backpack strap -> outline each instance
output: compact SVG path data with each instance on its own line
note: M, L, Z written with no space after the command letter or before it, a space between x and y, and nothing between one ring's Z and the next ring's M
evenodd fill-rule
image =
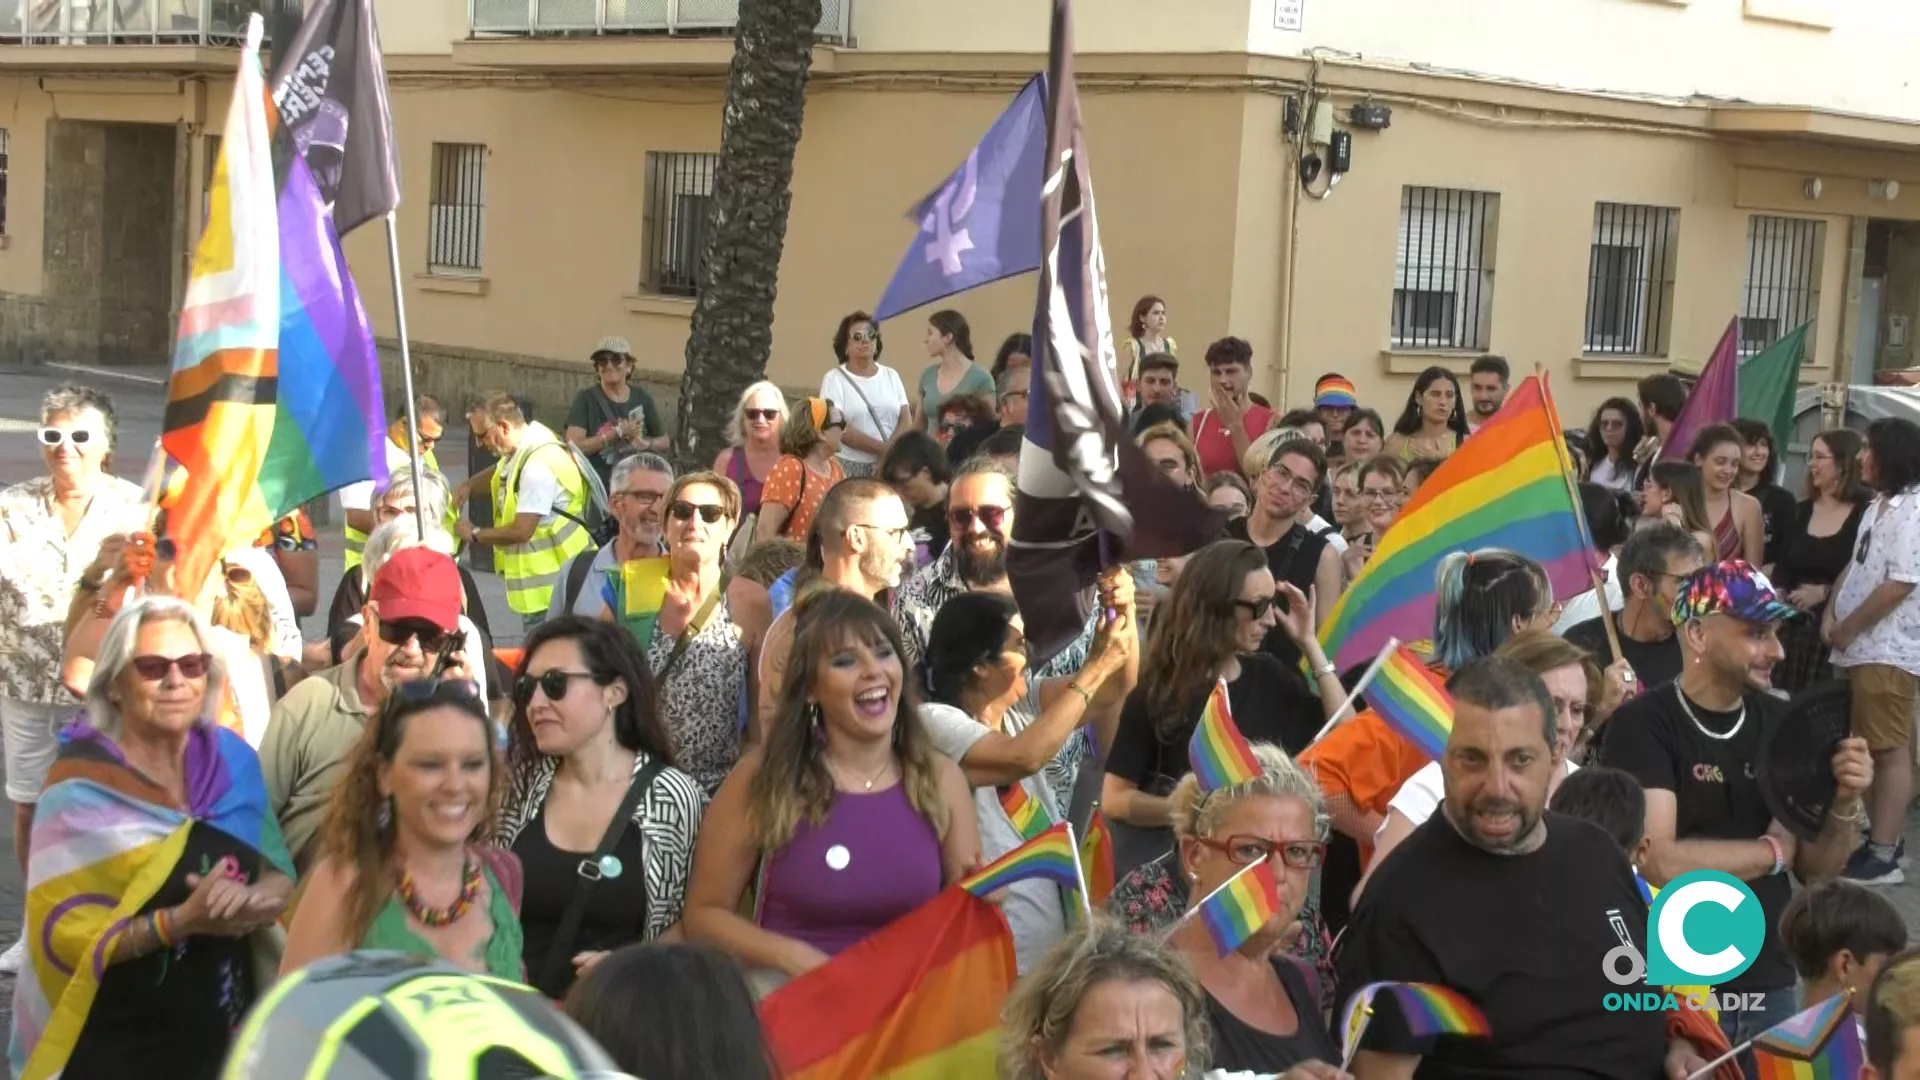
M549 947L543 970L543 984L558 982L570 967L587 902L596 883L606 876L602 869L602 862L617 845L633 822L632 818L654 780L666 765L660 758L649 755L648 760L634 775L615 814L594 853L579 863L572 893ZM639 864L629 869L644 878L645 839L643 829L638 833L640 854Z

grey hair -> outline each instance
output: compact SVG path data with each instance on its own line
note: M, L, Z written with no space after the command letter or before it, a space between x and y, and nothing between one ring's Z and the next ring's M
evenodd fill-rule
M1013 367L1003 370L996 381L996 401L1003 400L1011 389L1016 373L1026 369Z
M1452 698L1491 711L1532 706L1540 712L1543 739L1549 750L1557 744L1557 713L1550 693L1540 676L1531 669L1515 660L1501 655L1488 655L1472 658L1458 668L1447 682L1446 688Z
M1014 470L1006 464L993 456L984 454L976 454L957 467L953 472L952 480L956 481L964 477L979 475L997 475L1006 480L1011 488L1015 486L1016 480Z
M1159 984L1175 997L1182 1010L1185 1057L1178 1080L1195 1080L1205 1074L1210 1056L1210 1031L1205 994L1188 960L1157 935L1136 935L1106 916L1098 913L1092 925L1075 931L1055 945L1015 987L1003 1009L998 1076L1005 1080L1044 1080L1043 1057L1058 1055L1071 1033L1078 1011L1092 990L1108 982Z
M628 480L637 472L651 472L665 475L670 481L676 476L670 463L661 455L651 452L638 452L622 459L612 468L608 493L610 497L624 489Z
M1632 532L1619 551L1616 576L1626 591L1630 591L1632 577L1641 576L1656 586L1671 559L1690 557L1704 560L1706 556L1699 543L1686 529L1667 521L1658 521Z
M725 433L729 446L744 446L745 434L745 410L752 398L761 394L772 394L779 417L776 421L776 433L782 427L789 408L784 392L774 382L763 380L752 384L744 390L728 423Z
M1261 768L1261 774L1245 783L1209 792L1202 789L1196 775L1189 773L1179 781L1169 796L1169 810L1173 831L1178 838L1210 837L1228 808L1240 801L1251 798L1298 798L1308 805L1313 819L1314 839L1324 841L1329 834L1330 823L1321 789L1311 775L1282 749L1272 743L1254 742L1250 747Z
M376 505L400 497L410 496L430 524L444 521L449 504L451 486L443 474L423 465L420 476L422 491L416 491L410 467L393 470L388 486L375 499Z
M111 697L113 685L134 657L135 644L140 628L150 623L173 622L187 625L194 633L201 650L213 656L206 678L206 687L198 723L215 724L226 684L226 674L222 660L212 647L209 627L191 605L170 596L145 596L123 606L110 623L101 642L84 700L87 722L98 731L117 739L121 732L121 716Z
M48 390L41 400L41 419L43 424L50 422L55 415L75 413L91 409L101 414L109 451L115 448L117 437L117 420L112 400L108 395L94 388L74 383L63 383Z
M387 560L400 551L415 547L426 547L452 557L456 549L453 538L440 528L436 520L426 522L423 539L418 514L404 514L394 520L381 524L369 536L363 552L364 579L370 587L374 577Z

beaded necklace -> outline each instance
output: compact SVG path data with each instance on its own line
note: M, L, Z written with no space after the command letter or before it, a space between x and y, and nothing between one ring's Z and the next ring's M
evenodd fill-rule
M419 898L411 872L402 871L397 890L404 906L421 924L429 928L444 927L457 921L470 911L479 898L483 885L483 878L478 861L468 856L463 865L463 886L459 897L446 909L431 907Z

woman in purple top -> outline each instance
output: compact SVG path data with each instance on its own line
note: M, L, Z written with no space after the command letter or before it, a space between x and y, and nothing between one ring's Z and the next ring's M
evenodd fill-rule
M781 457L780 432L788 408L783 393L771 381L761 381L750 386L744 391L726 433L730 443L716 455L713 471L732 480L740 490L743 515L757 513L765 480Z
M792 657L780 695L780 711L764 746L747 752L714 796L699 833L683 922L688 939L715 944L740 960L761 992L813 968L931 898L978 863L980 846L970 791L957 765L934 749L920 725L904 678L899 630L883 610L856 594L826 587L798 601ZM756 887L754 919L738 915L741 898L751 882Z

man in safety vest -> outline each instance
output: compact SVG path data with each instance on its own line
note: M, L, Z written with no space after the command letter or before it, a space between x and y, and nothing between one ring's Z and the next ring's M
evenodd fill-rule
M496 547L496 568L505 580L508 603L529 629L544 619L565 563L591 544L582 522L589 507L588 485L570 449L545 424L527 422L514 398L502 392L491 392L468 413L477 441L501 460L470 479L466 486L489 482L495 519L492 528L476 528L469 520L458 523L457 534L464 541Z
M377 524L374 502L377 494L374 482L370 479L349 485L339 491L344 514L344 569L350 572L361 563L366 540ZM433 449L444 433L443 408L434 398L423 395L415 399L423 468L438 471ZM406 415L403 407L389 427L385 444L386 460L390 478L410 471Z

